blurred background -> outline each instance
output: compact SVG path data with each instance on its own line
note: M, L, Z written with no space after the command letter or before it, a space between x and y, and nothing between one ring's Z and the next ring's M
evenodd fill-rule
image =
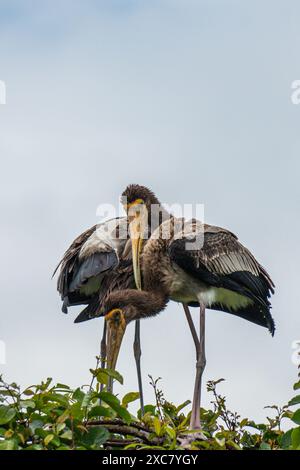
M262 420L266 414L265 405L283 404L290 398L298 367L292 362L292 342L300 339L299 239L300 107L292 103L292 82L300 78L299 49L299 25L300 5L298 1L178 0L85 0L0 0L0 79L6 83L6 105L0 105L1 314L0 319L0 338L6 344L6 364L0 366L6 380L28 385L47 377L77 386L90 382L89 368L94 367L103 325L101 319L77 325L72 323L79 308L64 316L52 272L64 251L78 234L98 221L96 210L101 203L118 204L119 196L128 183L146 184L166 203L204 204L206 222L226 227L233 231L269 271L277 287L272 312L278 328L274 338L264 329L232 316L210 310L207 315L207 366L204 380L226 378L219 390L227 395L228 405L243 415ZM168 399L178 404L192 397L195 362L194 347L181 306L172 302L160 316L142 322L142 363L146 403L155 400L146 374L163 377L161 385ZM122 349L118 368L125 378L125 385L115 387L121 393L137 390L132 344L134 328L130 324ZM208 407L210 398L205 392L203 403ZM193 309L194 319L198 318L198 309Z

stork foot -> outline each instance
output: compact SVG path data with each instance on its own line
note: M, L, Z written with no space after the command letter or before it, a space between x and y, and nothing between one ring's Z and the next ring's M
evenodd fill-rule
M199 431L192 433L187 434L183 434L177 438L177 440L180 446L185 449L190 449L193 442L194 443L196 441L203 441L207 440L207 438L199 429Z

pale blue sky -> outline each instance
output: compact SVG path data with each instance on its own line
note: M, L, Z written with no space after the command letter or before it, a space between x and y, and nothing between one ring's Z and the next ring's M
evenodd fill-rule
M150 186L164 202L204 203L207 222L231 228L269 270L277 286L272 308L278 331L274 339L262 328L220 313L208 312L206 379L227 378L222 388L231 406L244 415L262 418L265 414L264 405L283 402L290 398L292 384L296 377L296 367L291 363L292 341L300 338L299 292L300 106L291 105L291 82L300 78L299 49L299 3L295 1L180 0L140 1L0 1L0 79L7 83L7 105L0 105L1 207L1 300L0 337L7 345L7 364L1 368L8 380L29 384L48 376L76 385L88 382L88 369L94 365L102 325L101 320L74 326L75 312L67 317L60 313L60 302L50 275L62 253L76 235L96 222L96 208L102 202L117 203L119 195L128 183L137 182ZM163 387L169 399L180 402L192 396L194 365L193 344L180 306L172 304L158 318L142 322L143 356L143 373L163 377ZM137 389L132 351L133 327L129 327L118 367L126 378L123 392ZM152 392L145 379L146 401L153 401Z

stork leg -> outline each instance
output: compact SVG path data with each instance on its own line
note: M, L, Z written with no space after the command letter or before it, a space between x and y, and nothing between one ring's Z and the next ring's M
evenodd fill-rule
M206 365L205 348L205 306L200 302L200 329L199 350L197 351L196 374L194 389L193 402L192 412L190 424L190 429L201 429L200 415L201 395L202 378L204 370Z
M101 368L104 369L106 364L107 345L106 341L107 331L107 324L105 320L104 321L104 322L102 338L100 345L100 350L101 364ZM103 391L104 386L105 385L101 383L100 387L100 391Z
M135 325L135 334L133 347L135 360L136 364L137 373L138 381L138 385L140 397L141 414L143 417L144 413L144 406L143 389L142 385L141 364L141 360L140 362L141 355L140 334L140 320L136 320Z
M105 320L104 323L103 332L100 349L101 363L101 368L105 368L106 359L107 347L106 340L107 324Z
M201 429L200 415L201 395L202 378L206 363L205 350L205 305L200 302L200 337L198 337L188 306L184 303L183 305L187 320L191 331L195 346L196 350L196 373L193 398L192 411L190 423L190 429L194 430Z

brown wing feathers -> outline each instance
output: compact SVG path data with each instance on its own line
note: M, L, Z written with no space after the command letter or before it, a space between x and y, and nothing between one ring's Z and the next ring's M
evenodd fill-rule
M227 276L240 281L246 288L254 290L254 294L264 297L274 292L274 285L271 279L265 270L257 261L248 249L243 246L230 232L226 232L217 234L211 234L208 232L205 237L205 244L199 254L203 262L210 271L218 275Z
M270 313L270 304L269 300L270 294L274 292L274 284L265 270L256 260L249 250L242 245L237 239L235 235L223 229L206 225L204 228L204 243L202 248L194 251L185 249L186 239L174 239L171 243L169 249L170 257L174 261L183 269L209 286L220 287L236 292L249 298L254 302L254 306L240 309L234 312L217 305L211 307L232 313L269 328L270 332L274 334L274 323Z
M84 256L79 256L82 252L82 248L96 230L98 226L94 226L89 229L76 238L65 253L63 258L57 267L53 276L60 267L60 272L57 283L57 288L63 301L62 311L68 314L68 307L75 305L88 305L79 315L74 322L79 322L88 320L97 316L99 309L111 291L115 289L123 289L135 287L131 257L131 244L126 242L116 243L117 254L115 249L106 244L106 239L101 239L101 232L98 240L99 244L93 240ZM120 229L120 225L125 220L120 220L120 224L116 228L117 237ZM115 221L111 220L108 224ZM112 230L112 238L114 233Z
M97 226L95 225L84 232L75 239L65 253L62 259L57 266L54 272L52 278L60 267L60 273L58 277L57 284L57 291L61 294L62 298L66 295L68 286L68 282L73 269L77 259L79 253L82 246L91 235L96 230Z

